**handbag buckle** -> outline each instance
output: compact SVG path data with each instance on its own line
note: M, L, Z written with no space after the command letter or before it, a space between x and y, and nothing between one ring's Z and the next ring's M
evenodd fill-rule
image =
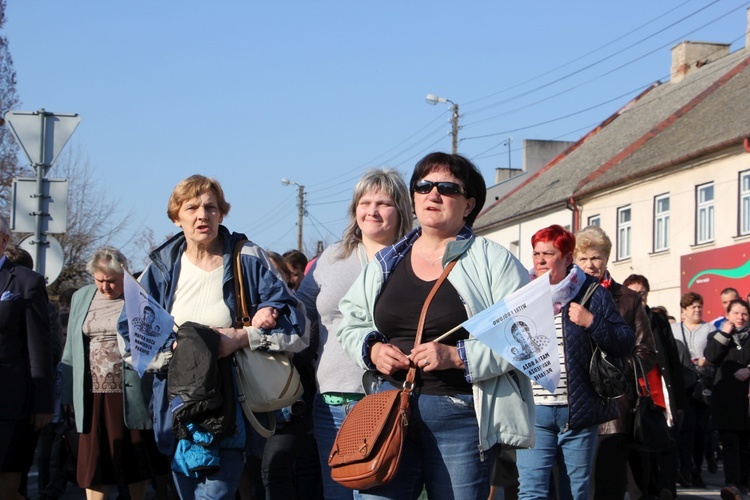
M412 392L414 385L414 383L407 380L406 379L403 383L403 387L401 387L405 390L409 390L407 391Z

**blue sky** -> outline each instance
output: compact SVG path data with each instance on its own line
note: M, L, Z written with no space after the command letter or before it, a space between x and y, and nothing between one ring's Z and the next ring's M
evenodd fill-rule
M176 230L166 216L166 202L176 182L196 172L215 177L222 183L233 209L224 223L268 249L282 252L297 246L297 188L279 183L283 176L305 186L308 214L303 223L306 249L313 250L317 241L336 242L346 223L346 210L355 182L368 167L395 167L408 178L416 161L432 150L450 151L450 111L447 105L428 106L424 96L431 92L461 105L459 152L474 160L491 186L495 167L508 167L507 137L511 139L511 167L520 168L522 139L576 140L656 80L668 80L671 47L683 40L731 43L733 51L744 47L749 2L720 0L598 2L584 1L491 2L487 1L378 2L308 1L249 2L231 1L201 2L8 0L6 31L18 78L22 109L81 114L82 120L68 147L77 148L92 165L100 189L119 204L121 216L132 212L131 227L149 226L159 240ZM141 260L143 249L127 249L130 259Z

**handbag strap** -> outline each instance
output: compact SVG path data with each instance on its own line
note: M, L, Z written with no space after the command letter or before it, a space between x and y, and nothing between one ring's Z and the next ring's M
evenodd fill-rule
M647 377L640 358L634 355L632 357L634 369L635 385L636 391L640 394L641 392L639 384L639 378L638 373L640 367L641 378L642 378L644 382L645 394L641 395L651 397L650 389Z
M584 307L585 307L585 305L594 293L599 284L598 282L593 282L588 288L581 300L580 305Z
M580 302L580 306L584 307L588 301L593 295L595 292L600 283L596 282L592 282L589 286L582 298ZM587 337L591 346L593 356L595 353L595 347L597 347L594 342L590 335L587 335Z
M241 258L241 251L244 245L249 240L243 239L237 242L233 249L232 263L233 267L233 280L237 315L234 319L236 328L240 328L251 325L251 319L247 306L246 295L242 273Z
M446 265L442 273L432 288L423 305L421 312L415 337L414 347L418 346L422 340L423 332L427 311L432 300L440 287L457 262L458 257L457 257ZM409 369L404 384L404 389L406 389L410 392L413 387L414 380L416 375L416 367L413 362L412 365Z
M232 259L233 273L233 283L234 287L236 308L235 327L240 328L251 326L251 319L247 304L241 261L241 251L248 239L241 239L234 244ZM276 420L274 412L267 412L268 428L261 424L253 412L243 412L251 425L262 437L267 438L274 434L276 430ZM236 361L233 362L236 367Z

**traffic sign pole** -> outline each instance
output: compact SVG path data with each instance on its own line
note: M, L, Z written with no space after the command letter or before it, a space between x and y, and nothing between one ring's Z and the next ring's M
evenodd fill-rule
M47 112L43 108L36 112L9 111L5 115L5 120L16 140L32 166L36 170L37 196L34 238L30 243L35 246L34 270L45 276L46 258L46 249L49 244L46 233L49 214L47 208L49 203L44 192L44 183L46 173L80 122L79 114L66 115Z
M36 170L37 188L37 202L36 221L34 239L35 246L34 270L44 276L45 274L45 255L46 243L45 217L44 180L46 169L43 163L39 163L33 165ZM41 140L39 146L40 149L39 154L43 162L45 158L46 130L46 111L42 110L39 114L40 118L40 134Z

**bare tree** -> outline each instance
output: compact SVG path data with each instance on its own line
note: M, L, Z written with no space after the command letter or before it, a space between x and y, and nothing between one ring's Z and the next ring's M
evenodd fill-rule
M122 211L122 202L111 194L115 191L113 187L96 178L88 158L82 153L81 148L69 145L59 156L49 173L49 178L64 178L69 180L67 227L67 233L52 235L59 240L63 248L65 265L59 277L48 289L53 296L67 287L79 287L92 281L86 270L86 263L95 250L104 245L118 245L127 257L129 247L135 253L136 243L140 245L148 240L151 229L140 227L133 228L128 222L133 220L132 210Z
M67 287L79 287L92 281L86 270L86 262L96 249L106 244L118 244L126 256L129 249L140 258L143 248L154 248L153 230L139 226L134 228L128 223L133 221L132 211L122 212L120 200L111 195L116 190L111 186L96 179L89 161L81 149L69 145L59 156L47 174L48 178L63 178L69 181L67 233L52 234L62 245L64 256L64 267L59 277L48 289L51 296L56 296ZM6 125L0 119L0 215L7 217L10 211L11 190L13 178L32 175L32 169L19 161L19 149ZM0 0L0 118L9 110L19 109L20 100L16 92L16 76L8 46L8 41L2 31L5 20L6 0ZM26 234L15 233L14 240L22 239Z
M7 217L10 211L11 189L13 177L28 174L29 170L21 165L18 158L19 149L12 136L9 129L4 124L2 118L7 111L16 109L20 104L20 100L16 92L17 79L9 49L8 41L2 30L6 20L5 15L6 0L0 0L0 215Z

